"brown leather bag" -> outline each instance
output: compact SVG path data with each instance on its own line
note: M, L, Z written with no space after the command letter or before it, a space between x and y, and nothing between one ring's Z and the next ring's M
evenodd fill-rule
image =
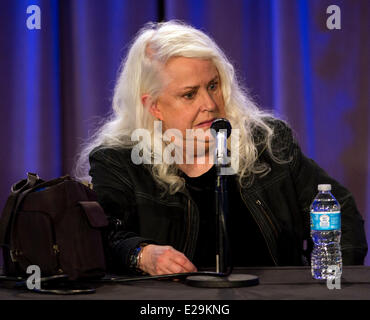
M36 265L40 267L41 277L65 274L71 280L103 277L105 273L105 262L101 231L108 223L105 213L98 203L95 192L83 184L74 180L67 176L48 181L41 180L36 174L28 173L28 180L22 180L12 186L10 195L7 201L0 220L0 243L3 249L4 267L4 273L8 276L25 276L28 265Z

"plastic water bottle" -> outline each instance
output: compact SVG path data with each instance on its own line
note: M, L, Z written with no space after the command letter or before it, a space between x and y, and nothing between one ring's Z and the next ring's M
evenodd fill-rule
M339 203L331 193L331 184L320 184L318 187L318 192L311 206L311 235L314 245L311 257L311 270L313 278L318 279L331 279L340 278L342 271L342 260L340 243L341 233L341 216Z

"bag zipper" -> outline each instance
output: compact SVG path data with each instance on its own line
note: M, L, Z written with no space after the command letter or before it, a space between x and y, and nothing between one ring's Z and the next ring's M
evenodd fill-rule
M54 226L51 220L50 223L52 232L52 239L53 243L52 248L55 255L56 260L57 264L57 273L62 274L64 273L64 270L61 269L60 258L59 253L60 255L60 250L58 245L56 242L56 235ZM49 217L50 220L52 219Z

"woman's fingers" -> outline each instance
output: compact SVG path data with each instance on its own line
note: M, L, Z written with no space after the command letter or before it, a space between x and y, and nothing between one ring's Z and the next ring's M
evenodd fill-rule
M197 270L195 266L193 264L186 256L181 253L177 251L178 254L173 258L174 264L176 266L177 266L181 267L176 269L180 271L178 271L175 273L188 272L196 272Z
M182 253L169 246L149 245L143 248L141 263L139 267L144 271L152 275L171 274L175 273L196 272L196 268L186 256Z

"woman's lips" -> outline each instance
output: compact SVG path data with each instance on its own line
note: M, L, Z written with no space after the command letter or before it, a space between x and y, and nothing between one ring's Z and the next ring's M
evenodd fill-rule
M209 127L210 127L212 123L215 119L211 119L211 120L203 122L195 126L196 128Z

